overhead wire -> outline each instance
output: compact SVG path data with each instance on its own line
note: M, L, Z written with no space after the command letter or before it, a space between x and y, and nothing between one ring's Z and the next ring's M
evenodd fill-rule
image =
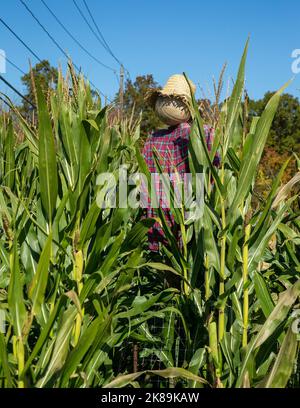
M8 24L0 17L0 22L15 36L18 40L19 41L23 44L28 51L40 62L42 61L32 49L22 40Z
M34 104L20 92L1 75L0 76L0 80L3 82L17 94L25 101L29 104L34 108L36 108L36 105Z
M83 2L94 25L103 42L105 45L105 47L110 54L116 61L119 65L123 65L123 64L115 55L106 41L101 31L92 14L88 5L85 0L83 0Z
M88 13L90 17L98 32L98 35L97 33L93 28L81 9L76 0L72 0L74 5L85 22L98 41L104 48L116 61L119 65L124 67L127 72L130 78L130 74L128 70L124 65L116 56L113 52L111 48L105 39L99 27L96 22L88 5L85 0L83 0Z
M50 8L44 0L41 0L41 1L53 17L62 28L77 45L88 55L95 61L100 65L110 70L115 73L116 71L115 69L107 65L101 61L87 50L86 47L81 44L74 36L64 25L59 19L56 15Z
M20 68L13 62L5 56L5 60L16 69L24 75L26 75L25 71L24 71Z
M91 31L103 47L107 50L107 48L105 44L98 35L90 24L88 20L87 19L79 6L76 1L77 0L72 0L73 2L73 3L81 16L90 29Z
M83 2L94 25L95 26L98 33L106 46L107 51L109 52L111 56L115 59L118 64L124 68L127 73L127 75L129 78L130 80L130 73L129 71L124 65L116 56L113 52L111 48L108 44L103 35L99 27L99 26L94 18L92 13L86 1L87 0L83 0Z
M6 104L9 108L11 108L10 104L2 97L0 95L0 100Z
M68 60L70 59L66 52L63 49L49 32L45 27L39 20L32 11L23 0L19 0L30 14L33 18L47 35L56 46ZM91 80L89 80L90 84L104 97L110 102L112 102L108 97L95 86ZM72 62L76 70L80 73L81 69L73 62ZM87 79L87 78L84 74L84 78Z

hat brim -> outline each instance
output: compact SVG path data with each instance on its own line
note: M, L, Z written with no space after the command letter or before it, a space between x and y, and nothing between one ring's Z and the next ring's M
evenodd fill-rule
M150 106L154 108L155 106L156 101L159 96L172 97L177 98L182 100L183 102L188 103L188 99L186 95L181 95L173 93L167 92L162 91L164 90L154 89L149 89L147 93L146 92L145 100Z
M149 105L154 108L155 106L156 101L158 97L161 93L161 90L153 89L149 89L146 94L145 97L145 102Z

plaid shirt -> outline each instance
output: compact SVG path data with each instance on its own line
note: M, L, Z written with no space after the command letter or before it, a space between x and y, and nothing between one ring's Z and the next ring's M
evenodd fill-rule
M150 173L158 173L152 155L153 148L156 148L159 155L163 160L161 164L163 173L173 174L178 172L183 181L184 173L189 173L188 156L188 145L191 128L188 123L183 123L176 126L172 126L167 129L159 130L149 135L144 146L143 154ZM159 205L163 211L167 222L179 244L181 243L179 226L175 223L174 218L166 204L166 198L159 177L155 177L155 190L159 198ZM149 248L152 251L158 251L159 247L159 242L166 243L166 242L160 223L156 222L148 232ZM209 151L211 150L214 134L214 129L204 124L204 129L206 137L206 141ZM149 198L146 211L147 217L152 218L158 217L155 208L151 207ZM219 155L217 154L214 160L214 165L219 166Z

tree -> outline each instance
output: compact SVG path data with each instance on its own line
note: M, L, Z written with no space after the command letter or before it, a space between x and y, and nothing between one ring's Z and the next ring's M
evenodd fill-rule
M124 111L126 116L130 117L134 108L134 119L137 119L142 112L141 131L142 136L146 136L150 131L154 130L158 127L162 126L162 124L155 113L155 112L145 101L145 97L149 89L160 89L159 85L154 79L152 74L141 76L137 76L135 81L133 82L129 79L126 81L124 95Z
M30 72L21 77L21 80L27 91L25 96L33 105L36 104L35 90L35 86L37 83L41 86L42 90L46 93L50 87L51 88L56 87L58 79L58 72L57 68L51 66L49 60L44 60L35 65ZM27 116L32 113L33 108L31 104L24 100L23 99L22 104L21 111ZM35 83L33 85L33 77Z
M300 104L298 98L286 93L281 96L281 98L267 140L262 159L259 165L257 178L255 188L257 195L266 197L271 188L272 183L278 172L288 158L291 158L283 176L282 182L285 183L297 172L297 165L295 157L290 157L293 151L299 154L300 150ZM260 116L269 100L275 92L267 92L262 99L256 101L248 99L249 117Z
M295 97L285 92L281 97L277 111L274 118L267 143L267 146L273 147L277 152L281 153L285 151L300 151L300 104L298 98ZM269 100L274 93L275 92L267 92L262 99L255 101L253 100L249 100L249 116L260 116Z

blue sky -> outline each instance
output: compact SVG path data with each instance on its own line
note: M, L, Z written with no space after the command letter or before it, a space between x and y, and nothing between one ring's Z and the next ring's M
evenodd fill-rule
M203 87L208 97L211 90L212 76L217 78L225 60L228 64L225 77L226 81L235 76L246 39L250 34L250 44L246 72L246 87L251 98L260 98L266 91L277 89L294 75L291 70L292 59L291 54L294 49L300 49L300 33L299 26L300 4L299 0L254 0L247 2L232 0L220 1L172 0L122 0L108 1L86 0L106 40L113 51L129 70L132 79L141 74L152 73L156 81L163 85L169 75L185 71L197 85ZM118 88L118 82L114 74L96 63L82 51L54 20L40 0L24 0L62 47L100 90L109 97L113 97ZM52 65L60 63L65 66L65 58L29 14L19 0L2 1L0 15L35 52L42 59L49 59ZM118 72L119 66L98 42L89 29L75 7L72 0L44 0L78 40L95 56ZM29 57L34 65L37 61L12 35L4 26L0 23L0 49L4 50L9 58L27 72ZM7 72L3 76L24 93L20 79L20 73L7 63ZM287 90L296 96L300 96L300 73ZM5 92L17 102L18 98L1 82L0 91ZM87 15L83 0L77 0L78 4Z

